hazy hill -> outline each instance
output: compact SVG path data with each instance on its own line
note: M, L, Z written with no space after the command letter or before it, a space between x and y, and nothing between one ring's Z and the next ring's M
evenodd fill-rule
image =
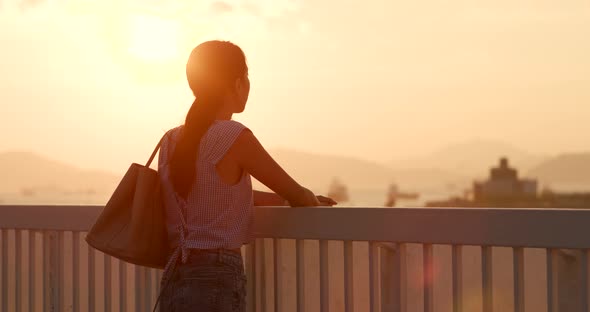
M365 160L349 157L326 155L320 155L283 149L270 151L273 156L292 176L303 184L311 187L318 191L327 190L332 179L336 177L351 189L360 189L364 190L371 189L386 190L389 184L393 182L397 183L402 189L420 191L439 191L453 185L465 184L468 179L444 170L424 168L416 169L403 169L395 170L384 165Z
M391 162L392 168L436 168L472 178L479 178L486 177L490 167L496 165L500 157L508 157L512 166L516 168L521 172L526 172L531 168L543 161L544 157L532 154L505 143L496 141L484 140L475 140L449 146L439 150L429 155L412 159L395 160Z
M557 190L570 191L578 191L583 190L590 191L590 153L578 153L574 154L566 154L555 157L548 160L531 169L526 176L537 178L542 185L547 185Z
M270 151L277 161L299 182L317 192L326 193L333 179L337 178L349 188L352 200L356 203L382 204L389 183L396 182L402 190L433 194L440 194L457 193L470 183L471 179L439 169L405 169L395 170L384 165L365 160L342 156L322 155L282 149ZM106 202L120 179L119 175L101 171L85 170L29 152L9 152L0 154L0 171L2 175L0 182L0 200L33 203L92 203L101 204ZM261 187L256 181L254 186Z
M82 197L89 198L108 198L118 183L120 177L111 173L100 171L80 169L64 163L59 162L31 152L5 152L0 154L0 194L17 194L26 197L61 201L60 196L64 198L70 197L78 199Z

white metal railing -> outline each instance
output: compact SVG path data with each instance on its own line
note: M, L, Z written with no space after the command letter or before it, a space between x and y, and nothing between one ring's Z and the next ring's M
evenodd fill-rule
M499 311L545 311L550 312L589 311L588 263L590 210L541 209L419 208L293 208L257 207L255 211L255 230L258 240L243 249L248 278L248 311L426 311ZM88 248L82 239L103 207L97 206L0 206L1 268L0 311L148 311L154 304L162 272L126 264ZM499 267L510 274L508 300L505 291L500 293L495 284L503 282L497 275ZM447 272L450 277L444 288L439 285L444 278L436 276ZM531 276L545 276L540 281L529 282ZM531 289L539 287L543 290L530 297ZM467 269L475 264L478 268L474 273Z
M102 208L93 206L0 206L0 229L2 252L1 265L0 311L148 311L155 302L155 297L159 288L160 271L127 264L88 247L84 240L84 235Z

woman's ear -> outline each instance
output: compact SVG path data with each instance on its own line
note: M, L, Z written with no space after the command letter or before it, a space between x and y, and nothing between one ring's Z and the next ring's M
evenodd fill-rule
M241 78L237 78L235 81L234 86L234 91L238 94L240 94L241 90L243 87L243 82Z

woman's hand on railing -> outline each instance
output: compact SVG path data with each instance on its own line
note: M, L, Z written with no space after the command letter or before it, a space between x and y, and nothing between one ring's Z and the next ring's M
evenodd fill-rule
M290 207L309 207L328 206L332 206L337 204L333 199L320 195L316 195L310 190L306 188L302 187L301 196L295 201L290 202Z
M337 204L337 202L332 199L331 198L320 195L317 195L316 197L320 203L320 206L333 206Z

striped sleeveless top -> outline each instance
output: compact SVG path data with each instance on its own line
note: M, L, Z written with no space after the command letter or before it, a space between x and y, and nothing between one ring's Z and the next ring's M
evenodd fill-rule
M187 257L187 249L239 248L252 240L253 202L253 193L250 175L245 170L239 181L235 185L230 185L220 179L216 170L216 165L224 156L240 134L246 127L238 122L230 120L216 120L201 139L197 161L197 170L196 181L189 192L186 200L179 197L174 190L170 179L169 162L183 127L178 127L169 131L162 142L159 157L158 168L165 203L166 219L169 241L175 251L170 260L169 265L181 255L184 264Z

